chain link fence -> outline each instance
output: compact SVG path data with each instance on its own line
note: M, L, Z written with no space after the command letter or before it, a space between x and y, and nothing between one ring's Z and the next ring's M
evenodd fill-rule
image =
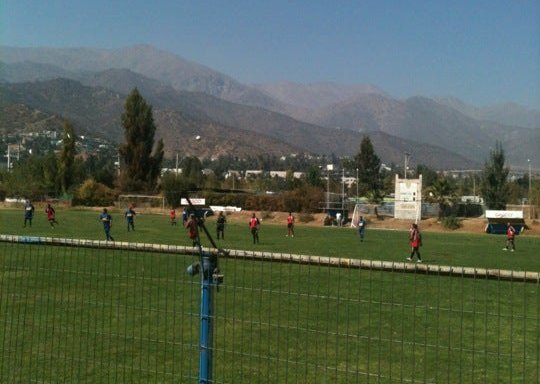
M533 273L379 262L295 255L234 251L219 260L226 279L214 294L213 383L236 383L536 383L540 378L540 289L538 273ZM200 280L187 274L185 269L199 258L190 248L103 242L32 238L5 237L0 244L0 383L173 383L198 383Z

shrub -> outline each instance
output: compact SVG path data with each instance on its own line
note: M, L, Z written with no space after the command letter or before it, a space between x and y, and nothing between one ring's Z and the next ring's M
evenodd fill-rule
M310 222L315 220L314 216L312 214L308 213L300 213L298 217L299 222L306 223Z
M337 225L337 223L335 219L328 215L324 218L323 225L326 226Z
M73 205L98 206L108 206L113 204L117 197L117 193L112 189L103 184L97 182L93 179L87 179L79 188L73 200Z
M449 216L442 219L441 223L445 228L453 230L460 228L462 225L462 221L455 216Z
M6 193L7 194L5 189L2 185L0 181L0 201L4 201L6 197Z

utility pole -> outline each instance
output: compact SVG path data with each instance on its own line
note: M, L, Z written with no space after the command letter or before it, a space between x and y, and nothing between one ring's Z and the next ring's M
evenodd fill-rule
M476 191L475 178L475 174L474 171L472 175L473 179L473 191L474 201L472 201L476 203Z
M177 151L176 156L176 163L175 176L177 179L178 175L178 171L179 157L178 152Z
M330 206L330 171L333 170L333 164L327 164L327 188L326 207L327 213L329 212Z
M531 190L531 185L532 187L531 180L532 175L531 170L531 161L532 160L528 159L528 173L529 171L528 178L528 194L529 214L529 219L532 219L532 215Z
M345 183L344 178L345 178L344 167L342 170L342 199L341 197L342 202L341 207L343 213L344 211L344 202L345 196L344 187Z
M6 154L7 160L7 170L10 171L11 167L11 162L10 147L8 143L7 150L7 156Z
M356 168L356 197L355 201L356 203L358 202L359 188L358 184L359 182L359 170L360 169Z

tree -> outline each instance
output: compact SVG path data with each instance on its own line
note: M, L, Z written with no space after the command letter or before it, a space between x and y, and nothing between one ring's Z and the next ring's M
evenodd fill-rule
M201 187L202 177L202 165L200 159L194 156L188 156L183 159L181 163L182 171L182 177L194 187Z
M438 205L438 218L441 219L446 216L447 210L451 202L455 197L454 195L456 188L454 184L450 182L447 178L442 177L434 181L432 185L425 190L428 194L427 200L431 200L435 201Z
M486 161L482 177L481 192L488 209L500 210L504 210L508 201L509 195L509 189L507 179L509 169L505 167L505 156L504 151L500 142L497 142L495 149L491 151L489 160Z
M130 191L149 191L155 189L157 185L157 179L160 174L163 157L163 141L160 139L155 147L154 144L154 137L156 129L151 106L147 104L136 88L135 88L126 99L125 108L124 112L121 117L124 130L125 142L121 145L119 150L123 162L121 168L120 185L123 190Z
M422 175L422 181L423 187L427 188L428 187L433 185L438 179L438 175L436 171L423 164L419 164L416 168L416 174L418 175Z
M58 176L62 193L66 194L73 182L74 174L75 145L76 138L73 126L67 119L64 123L64 131L62 148L58 162Z
M369 136L364 136L360 145L360 152L355 157L355 165L358 170L359 185L363 187L364 191L377 201L381 196L382 181L380 171L381 163L379 158L375 153L374 149Z
M57 159L53 152L44 156L31 156L18 164L11 172L6 172L3 176L3 180L6 192L8 196L22 197L26 198L35 199L41 198L45 195L55 194L58 192L57 177L58 173L57 168Z
M306 182L308 186L316 187L321 188L325 185L324 184L321 177L321 172L319 168L315 166L311 166L308 170L305 176Z
M166 199L168 204L173 208L178 208L181 204L181 199L186 197L189 190L194 187L183 177L178 177L174 174L170 173L166 173L163 177L161 183L161 187Z

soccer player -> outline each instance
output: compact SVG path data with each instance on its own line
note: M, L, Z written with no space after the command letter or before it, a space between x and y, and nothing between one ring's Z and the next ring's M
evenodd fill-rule
M259 235L258 235L260 224L260 220L257 218L255 213L253 213L251 218L249 222L249 226L253 239L253 244L259 243Z
M407 260L412 261L415 254L416 254L418 263L421 263L422 261L419 250L419 247L422 245L421 234L418 228L418 224L413 223L409 232L409 239L411 247L411 253Z
M513 252L515 251L515 237L516 231L514 227L512 226L510 222L507 223L507 228L506 233L507 239L505 248L502 250L506 251L511 247L510 251Z
M32 224L32 221L34 213L35 208L34 207L30 200L26 200L24 208L24 227L26 227L28 221L28 223L31 228Z
M198 225L197 220L195 216L192 212L189 216L188 220L186 221L185 226L188 231L188 235L189 237L192 241L192 246L197 246L198 244Z
M182 216L183 226L185 227L189 217L187 209L184 207L182 212Z
M127 224L127 229L129 233L131 227L132 232L133 231L135 231L134 226L134 219L136 215L136 213L133 208L133 204L132 206L131 204L125 212L125 216Z
M171 225L176 226L177 224L176 217L176 213L175 209L171 209L170 214L169 212L170 222Z
M289 212L289 214L287 218L287 225L288 233L286 237L294 237L294 230L295 218L292 214L292 212Z
M225 240L224 239L224 228L226 223L226 219L222 211L221 211L218 216L216 222L216 227L217 239L219 240L221 234L221 239Z
M112 226L112 218L110 214L108 212L107 208L103 208L103 212L101 213L99 217L99 221L103 224L104 231L106 236L106 240L109 241L109 240L114 241L114 239L111 235L110 233Z
M363 217L364 216L360 216L358 223L358 230L361 243L362 242L363 242L365 234L366 222Z
M45 210L46 215L47 213L47 218L49 223L52 228L54 228L54 224L58 224L57 220L55 218L55 211L51 204L49 202Z

